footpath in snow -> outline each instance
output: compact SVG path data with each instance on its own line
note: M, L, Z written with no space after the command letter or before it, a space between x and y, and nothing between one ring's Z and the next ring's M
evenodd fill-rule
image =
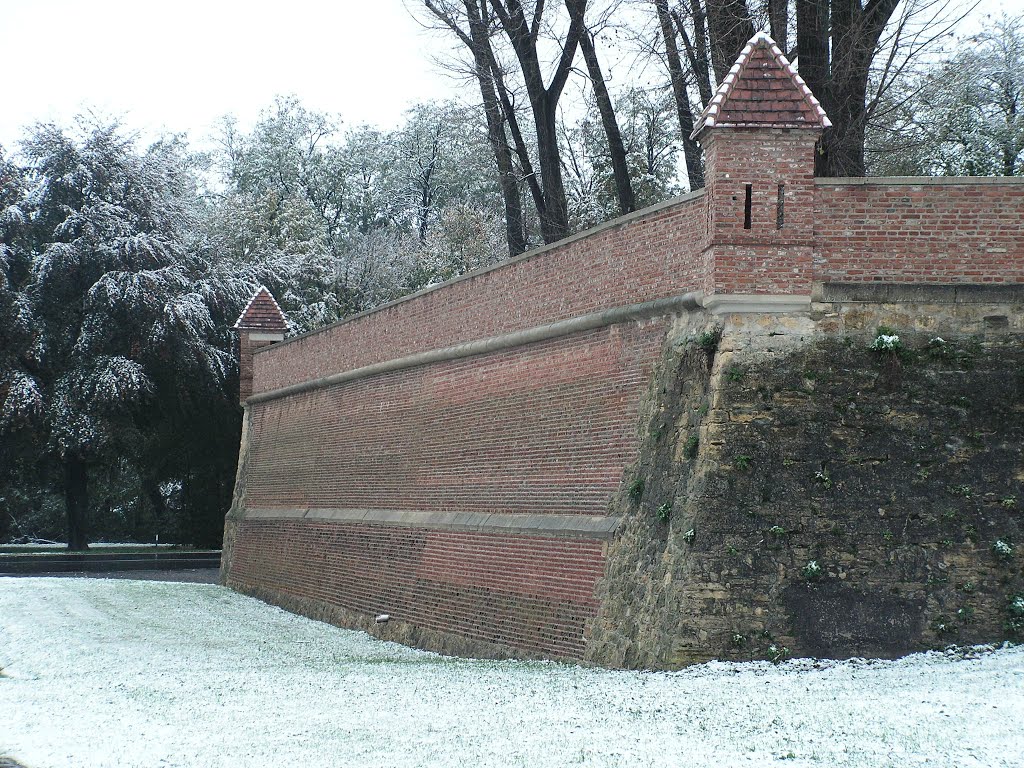
M1024 766L1024 645L968 655L929 653L894 661L712 663L673 673L614 672L548 663L460 660L417 651L299 617L212 585L103 580L0 577L0 754L32 768L262 766L285 767L522 766L688 766L946 766L953 768Z

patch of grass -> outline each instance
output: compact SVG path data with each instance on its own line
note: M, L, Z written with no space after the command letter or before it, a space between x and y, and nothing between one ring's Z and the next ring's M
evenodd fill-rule
M962 498L970 498L973 494L973 488L967 484L960 484L948 486L947 490L951 495Z
M819 579L824 575L824 570L816 560L811 560L802 567L801 572L802 576L809 581L814 581Z
M1024 639L1024 592L1008 595L1006 610L1007 618L1005 624L1005 629L1011 637Z
M1009 538L1005 537L998 539L992 544L991 549L993 553L1000 562L1009 563L1013 561L1015 556L1015 546Z

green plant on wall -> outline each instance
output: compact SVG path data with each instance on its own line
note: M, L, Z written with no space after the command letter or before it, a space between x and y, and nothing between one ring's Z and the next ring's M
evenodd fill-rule
M716 326L706 330L697 337L697 345L710 356L714 355L718 348L721 339L722 329Z
M1015 555L1015 548L1012 542L1007 538L1003 537L998 539L993 543L991 548L993 553L1000 562L1007 563L1012 562Z
M1005 623L1005 628L1008 634L1013 638L1024 639L1024 593L1012 594L1008 597L1006 611L1007 615L1007 619Z
M644 480L641 478L635 478L630 484L628 488L628 493L631 499L636 502L639 502L643 495L644 489Z
M670 517L672 509L672 504L667 502L660 505L657 509L657 515L659 520L666 523Z
M827 490L831 490L833 486L833 482L826 469L821 469L823 470L816 471L814 475L814 481Z
M886 326L880 326L877 330L875 338L869 346L874 352L885 354L900 355L905 349L900 337L895 330Z
M734 464L737 469L744 472L750 468L751 460L751 456L743 454L736 456Z
M820 579L824 573L824 569L822 567L817 561L812 559L805 564L801 570L802 576L809 581L814 581Z
M699 435L695 432L691 432L684 443L683 452L686 458L691 460L696 457L699 447Z

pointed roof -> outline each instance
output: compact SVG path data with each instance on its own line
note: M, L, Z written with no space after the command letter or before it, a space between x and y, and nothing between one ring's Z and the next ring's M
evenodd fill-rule
M240 315L233 328L238 329L258 330L270 332L286 332L288 328L288 323L285 315L268 289L264 286L260 286Z
M704 129L714 127L762 127L785 128L800 127L827 128L832 125L825 112L806 84L771 37L766 32L759 32L752 37L700 116L690 138L696 138Z

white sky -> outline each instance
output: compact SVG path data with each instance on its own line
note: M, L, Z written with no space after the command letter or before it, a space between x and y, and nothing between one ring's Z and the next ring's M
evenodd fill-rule
M464 92L470 100L477 96L475 88L444 73L432 60L452 49L454 41L422 29L399 0L288 0L273 4L256 0L0 0L0 47L5 63L3 108L0 112L0 145L11 151L24 126L43 119L66 123L85 109L123 118L127 127L155 135L165 130L187 133L194 145L201 145L213 135L220 117L233 113L245 129L279 95L296 94L307 108L339 115L349 125L367 122L387 128L399 125L403 111L417 101L452 97ZM983 0L971 21L976 25L985 11L1024 12L1024 0ZM612 77L624 67L628 72L636 62L614 57L606 46L606 68ZM404 0L418 10L421 0ZM565 100L577 97L570 87Z
M157 3L150 0L0 0L0 47L5 63L3 108L0 112L0 145L11 150L23 126L42 120L65 122L85 108L124 118L129 128L186 132L196 142L211 134L219 118L231 112L248 124L279 95L295 93L308 108L339 114L347 124L368 122L387 127L397 125L404 110L416 101L454 96L460 84L434 66L432 56L446 51L446 41L422 30L399 0L288 0L272 3L255 0L177 0Z

